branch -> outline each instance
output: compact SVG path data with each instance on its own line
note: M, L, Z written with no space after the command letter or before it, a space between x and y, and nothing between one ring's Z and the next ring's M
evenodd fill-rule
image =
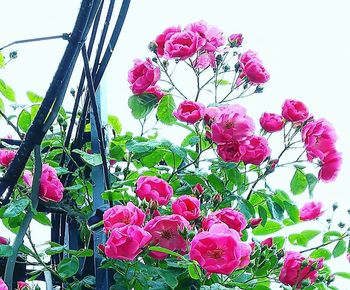
M19 130L17 127L18 126L15 126L7 116L0 110L0 115L6 120L7 124L11 126L13 128L20 138L21 139L23 139L23 135Z

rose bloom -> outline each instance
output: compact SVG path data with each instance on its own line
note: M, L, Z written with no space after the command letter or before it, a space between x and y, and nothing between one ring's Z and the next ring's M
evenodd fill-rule
M8 290L8 288L4 281L0 278L0 290Z
M161 247L166 248L172 251L180 251L180 253L184 253L186 250L187 243L184 239L179 232L184 230L184 228L190 229L190 225L188 221L183 217L174 213L173 215L162 216L158 216L149 221L144 228L147 231L152 235L152 245L156 245ZM168 255L164 253L154 251L150 251L150 256L156 259L165 259Z
M15 156L17 152L17 151L10 150L4 149L0 149L0 165L4 166L5 167L9 167L7 166L11 163Z
M277 114L271 113L265 113L267 112L263 113L259 120L260 122L261 127L267 132L271 133L279 131L283 129L285 123L283 117Z
M194 65L196 68L203 69L207 68L208 66L215 67L216 65L216 61L214 53L208 53L206 52L199 55L194 62Z
M326 155L324 159L321 162L321 168L318 174L318 178L323 181L328 182L335 180L341 168L342 161L342 157L340 153L335 150Z
M164 55L164 50L165 42L170 39L170 37L174 34L178 32L181 32L181 30L180 26L173 26L164 30L163 33L157 36L155 42L157 46L157 55L161 57Z
M141 199L146 199L146 202L155 201L160 205L166 205L169 201L173 194L173 190L171 186L164 180L154 176L143 176L138 178L136 185L136 191L137 196Z
M148 88L155 85L160 78L160 69L154 66L151 59L147 58L145 62L139 59L134 60L134 65L132 69L128 73L128 80L131 89L134 94L141 94L145 92Z
M228 227L233 229L240 233L243 230L247 227L247 222L243 214L237 211L230 208L225 208L218 211L211 213L203 220L202 225L202 226L204 230L208 230L215 224L219 223L223 223L227 225Z
M200 48L208 52L212 52L216 51L218 47L222 46L225 42L225 40L223 36L223 32L219 29L217 27L208 25L205 21L199 21L190 24L185 27L185 31L190 31L196 34L198 38L198 48Z
M204 106L200 103L186 100L179 104L178 109L173 112L173 114L178 120L189 123L189 124L193 124L197 122L202 119L203 116Z
M283 284L292 286L296 286L297 289L301 289L302 281L307 279L312 286L318 276L317 270L321 269L323 266L323 259L315 260L309 258L307 266L303 267L302 264L305 259L299 252L290 251L286 253L284 263L281 270L280 274L279 279ZM316 269L312 271L312 264Z
M220 107L206 107L204 110L204 116L203 118L206 125L210 126L213 122L217 121L217 120L221 113Z
M135 259L137 255L141 253L143 247L144 247L150 242L151 238L151 234L146 231L140 227L135 225L129 225L119 228L118 227L113 229L106 243L105 250L106 257L123 260L127 260L131 261Z
M261 242L261 246L265 246L269 248L272 247L273 243L273 238L271 237L269 238L268 238L264 240Z
M243 41L243 38L242 34L231 34L228 39L231 45L231 47L239 47L241 46Z
M192 240L189 253L189 258L198 262L200 266L210 274L215 273L229 275L236 269L243 266L246 266L249 258L250 253L247 247L243 246L238 233L234 230L230 229L227 225L220 223L212 226L209 231L204 231L196 235ZM242 258L242 252L244 255Z
M245 52L239 57L239 62L241 66L242 67L252 60L255 60L253 59L260 61L259 57L258 56L257 52L250 50L249 50Z
M17 286L18 290L30 290L30 285L27 283L22 281L18 281L17 284Z
M253 134L255 128L253 120L248 116L246 114L246 109L239 105L230 105L228 106L220 107L221 112L217 119L211 126L211 135L213 142L218 144L230 142L235 141L240 141L245 139Z
M39 197L44 201L48 201L59 202L63 199L63 195L64 189L63 185L59 179L56 172L54 168L53 168L47 164L43 164L42 169L40 180ZM27 185L31 187L33 180L33 176L31 172L26 169L23 174L23 180Z
M270 79L270 75L262 64L258 59L253 59L244 65L243 70L244 75L248 78L251 83L256 84L261 84L265 83Z
M1 236L0 237L0 245L7 245L11 242L9 240Z
M122 227L128 224L136 225L138 226L142 226L145 220L145 214L137 207L131 202L128 202L126 206L122 205L116 205L109 209L104 212L103 217L104 227L106 231L110 231L116 227Z
M217 148L218 155L226 162L237 162L242 161L246 164L250 164L259 165L269 156L271 152L267 141L264 137L258 136L253 136L241 142L234 142L223 144L218 145Z
M336 135L335 131L331 124L325 120L321 119L316 121L311 122L304 126L302 130L302 139L305 145L307 152L308 158L310 161L314 158L317 157L322 160L328 152L335 150Z
M308 109L305 105L305 104L300 101L288 99L284 103L282 107L282 116L287 120L293 122L302 122L308 119L309 115L309 113Z
M183 216L186 220L190 221L195 219L199 217L200 213L200 201L196 198L188 195L184 195L182 196L181 196L172 203L172 210L174 214L177 214Z
M241 246L241 256L240 263L238 267L239 268L244 268L248 266L250 262L250 257L252 250L251 246L247 243L243 243L242 241Z
M153 85L155 86L151 86L146 89L144 93L149 93L155 95L157 97L158 101L165 95L166 95L166 93L162 91L160 87L157 85Z
M164 52L164 57L168 59L179 58L182 60L184 60L192 56L197 52L198 46L198 36L194 33L190 31L184 31L182 32L178 32L172 35L169 40L165 41Z
M313 220L319 217L323 214L322 207L323 206L322 202L318 202L312 201L304 204L302 208L300 210L300 220L305 221Z

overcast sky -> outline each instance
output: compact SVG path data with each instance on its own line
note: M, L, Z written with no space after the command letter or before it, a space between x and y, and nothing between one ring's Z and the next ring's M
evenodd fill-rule
M350 168L349 107L349 91L350 45L349 34L350 20L349 16L350 2L346 0L329 1L325 0L296 0L292 1L270 0L241 1L181 0L174 1L164 0L133 0L127 18L112 60L106 75L105 82L108 92L108 111L121 119L124 131L138 131L138 123L131 119L126 99L131 95L127 81L127 72L130 68L134 58L143 58L149 55L147 44L166 27L176 24L184 26L188 23L202 19L222 29L226 34L240 33L244 35L243 50L252 49L258 51L272 78L267 84L263 94L254 96L240 103L248 107L248 114L257 120L263 111L278 112L285 98L296 98L302 100L317 118L323 117L333 123L339 136L338 149L343 152L343 169L335 183L317 185L315 199L324 201L328 210L333 202L338 201L343 212L342 219L349 224L349 216L345 213L350 206L348 184ZM0 33L0 46L15 40L26 38L55 35L71 31L81 1L74 0L35 0L29 1L1 0ZM25 91L31 90L44 96L66 44L63 40L55 40L50 42L21 45L11 48L18 51L18 58L10 63L5 70L0 70L0 77L15 89L18 100L25 100ZM350 271L350 266L343 257L332 262L334 269ZM281 178L283 182L275 181L278 185L288 189L289 180ZM341 280L337 278L339 287L344 290ZM162 133L166 136L174 135L172 130L167 130L170 134ZM305 202L306 196L299 198L299 202ZM76 81L71 84L72 88L77 85ZM193 85L186 82L184 87Z

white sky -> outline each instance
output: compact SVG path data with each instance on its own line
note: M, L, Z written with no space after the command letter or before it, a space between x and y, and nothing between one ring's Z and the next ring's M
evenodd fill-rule
M348 223L350 221L346 211L350 207L348 181L350 168L349 107L349 92L348 85L350 61L349 18L350 2L346 0L329 1L325 0L306 0L283 1L279 0L251 1L223 0L219 1L201 0L182 0L172 1L150 0L146 1L133 0L125 24L106 76L106 85L108 89L108 111L121 119L124 131L138 132L138 123L131 118L127 103L128 98L131 94L127 81L127 72L130 68L134 58L143 58L149 55L147 44L166 27L176 24L185 25L190 22L202 19L221 28L226 34L241 33L245 36L243 48L257 50L271 75L271 79L265 87L264 93L240 102L248 108L248 114L257 119L263 111L280 112L280 107L285 98L297 98L305 102L315 117L324 117L334 124L339 137L338 147L343 153L343 169L335 183L321 184L316 187L315 199L323 201L328 209L334 201L338 201L343 215L339 218ZM45 0L22 1L16 0L1 0L0 35L0 46L19 39L54 35L71 31L80 2L76 0L63 0L59 1ZM44 96L66 44L61 40L16 46L11 49L18 50L18 58L10 63L5 70L0 70L0 77L15 89L18 100L25 100L25 91L31 90ZM343 256L332 262L332 267L337 270L350 271L350 265ZM285 174L275 183L287 191L290 186ZM337 285L343 290L347 281L337 278ZM174 136L173 128L163 134L169 137ZM191 88L192 84L187 82L181 86ZM318 226L310 223L307 228ZM298 200L305 201L306 195ZM71 86L77 86L77 80ZM80 76L80 70L75 74Z

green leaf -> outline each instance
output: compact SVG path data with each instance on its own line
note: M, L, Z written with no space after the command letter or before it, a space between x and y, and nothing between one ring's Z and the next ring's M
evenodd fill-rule
M207 176L207 179L209 183L214 189L220 193L223 193L225 191L225 187L224 184L221 179L214 174L211 174Z
M170 288L173 289L178 286L178 281L175 275L169 270L161 269L162 268L157 268L157 272L163 279Z
M38 222L43 225L46 225L52 227L51 221L50 220L47 216L46 213L42 212L37 212L34 216L33 218Z
M306 177L308 185L308 189L310 198L314 197L313 196L313 191L315 187L318 182L318 178L314 175L310 173L306 174Z
M272 218L280 221L283 220L284 214L284 209L275 202L274 202L269 198L266 199L267 205L267 206L271 214Z
M332 252L334 258L341 256L346 250L346 242L343 240L339 240L335 247L334 248Z
M58 264L57 269L58 274L64 279L74 276L78 271L79 269L79 261L77 257L73 256L69 258L65 258Z
M328 260L330 259L332 255L330 251L326 249L322 248L318 249L317 249L313 251L310 255L311 258L315 259L320 258L325 258L323 259Z
M183 259L184 259L183 255L180 255L180 254L165 248L157 246L153 246L149 247L150 252L151 251L155 251L171 255L172 256L177 257Z
M146 93L144 94L138 95L134 95L129 98L128 103L129 108L132 110L132 115L137 119L141 119L146 117L152 110L156 104L158 100L156 96L152 94Z
M18 118L18 126L23 132L27 132L31 125L32 121L31 113L27 112L26 110L22 110Z
M173 112L176 108L174 100L172 96L173 95L166 95L161 98L157 110L157 118L163 123L167 125L172 125L177 122L175 121L178 120L174 117Z
M264 226L262 225L260 225L254 229L252 230L253 234L257 236L261 236L271 234L277 232L281 229L282 229L282 225L278 222L273 220L268 220Z
M336 231L330 231L326 232L323 236L323 243L329 242L331 239L331 237L336 237L338 238L342 236L342 234L340 232Z
M299 210L297 206L289 202L285 201L284 200L283 204L290 218L294 223L298 223L300 221Z
M9 257L13 254L13 250L12 246L8 245L5 245L1 244L0 247L0 257Z
M188 270L189 274L191 278L195 280L199 280L200 279L200 275L201 271L199 267L196 264L192 263L190 265L189 263Z
M242 199L239 204L240 211L244 214L247 219L249 219L255 215L255 211L254 207L248 200L244 199Z
M307 179L304 173L300 169L296 169L295 173L292 179L290 185L291 191L295 196L304 192L308 185Z
M267 212L265 208L263 206L259 205L258 208L259 217L263 219L262 220L261 224L263 227L266 223L267 219Z
M222 86L228 85L232 84L228 81L223 79L219 80L218 79L216 83L218 86Z
M88 164L92 166L97 166L102 164L102 158L100 154L90 154L86 152L82 151L78 149L75 149L72 151L80 155L81 158Z
M30 102L35 103L41 103L44 98L31 91L27 91L27 96Z
M12 88L5 83L1 78L0 81L0 93L6 98L10 101L12 102L16 102L16 99L15 94Z
M0 50L0 68L3 68L5 65L5 58L3 54L2 54Z
M7 209L5 211L3 215L3 217L7 218L19 216L18 215L23 212L24 209L28 206L30 202L28 198L22 198L18 200L16 200L11 202Z
M45 253L48 255L55 255L63 252L66 248L66 247L64 244L63 246L59 245L60 246L56 246L51 248L46 249Z
M332 273L335 275L346 279L350 279L350 273L346 272L334 272L336 273Z
M320 234L320 231L316 230L305 230L300 233L293 234L289 235L288 239L291 244L300 246L307 247L309 241L316 237L316 236Z
M113 130L118 134L120 134L122 130L122 126L120 121L116 116L112 115L108 115L108 124L112 126Z

